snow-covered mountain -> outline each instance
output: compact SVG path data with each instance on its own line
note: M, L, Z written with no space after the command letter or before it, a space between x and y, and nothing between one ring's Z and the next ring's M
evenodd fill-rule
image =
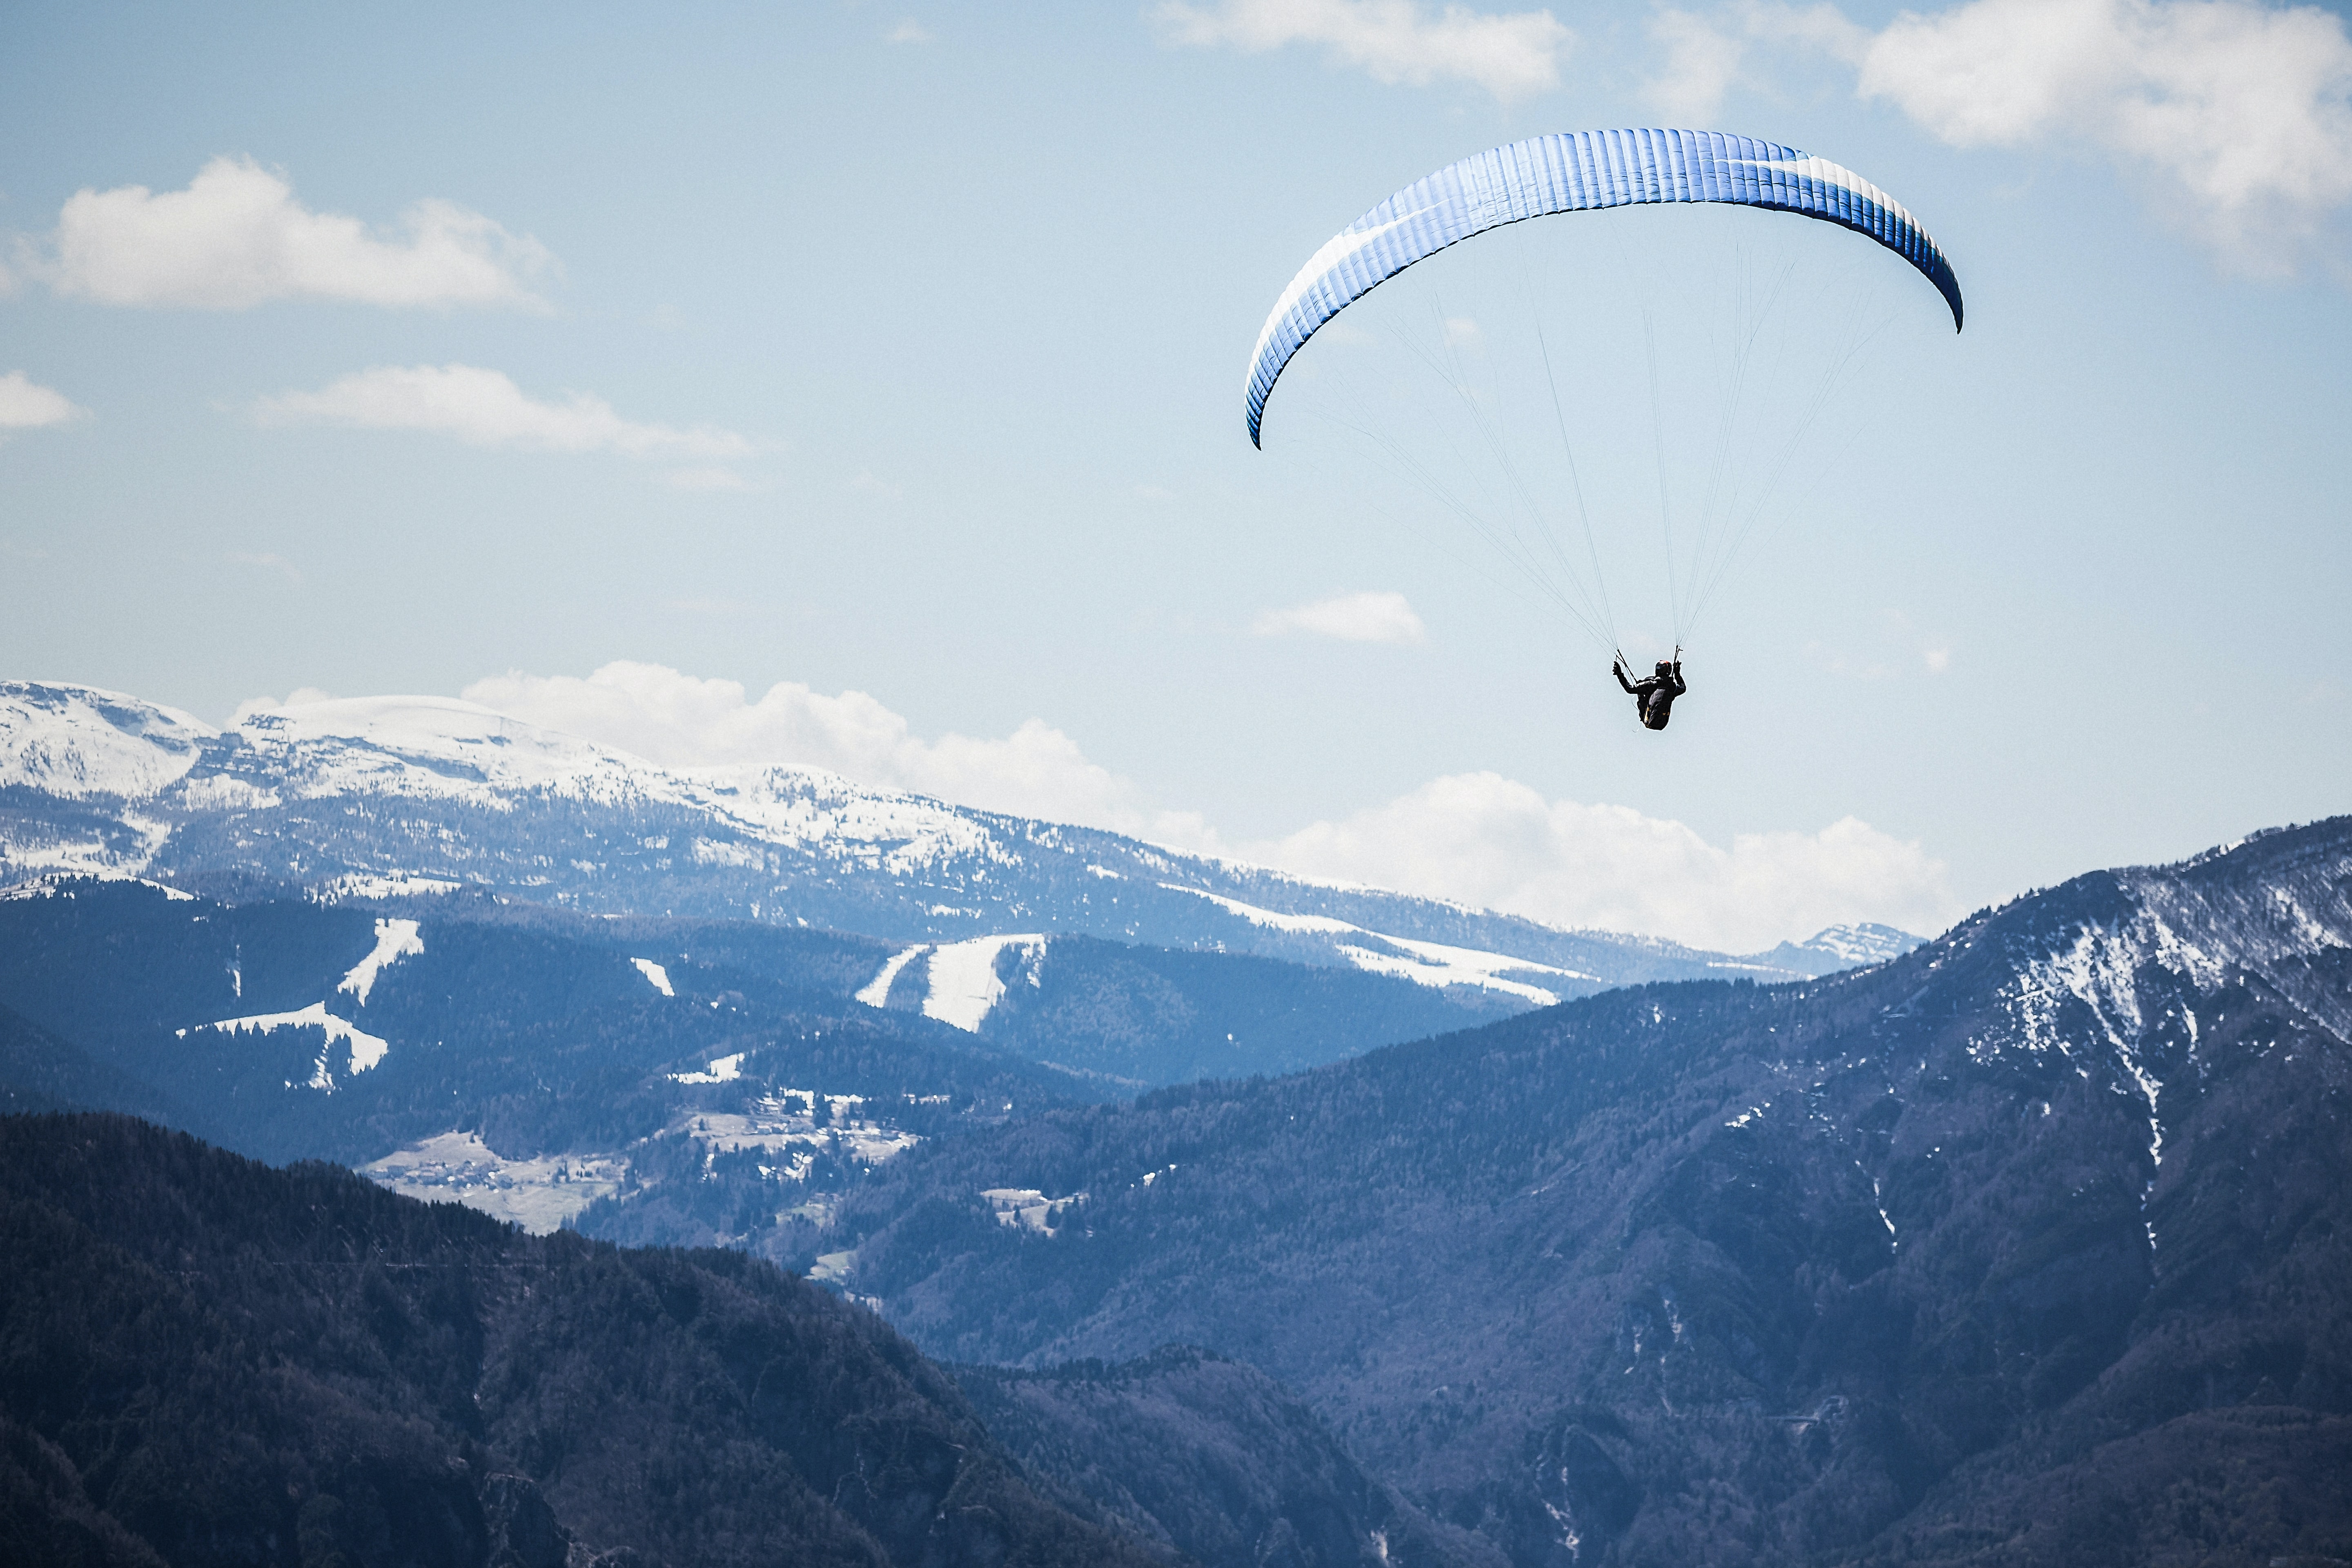
M466 888L589 912L735 918L845 929L931 950L952 965L972 940L1073 932L1173 948L1235 951L1388 973L1441 989L1481 991L1506 1005L1538 1005L1631 982L1717 975L1780 981L1893 958L1916 941L1884 927L1841 928L1746 959L1651 939L1568 929L1430 899L1307 879L1244 864L1168 850L1121 835L973 810L801 767L670 768L447 698L337 700L260 711L226 731L137 698L71 685L0 681L0 883L60 871L138 876L184 887L299 889L317 898L403 899Z

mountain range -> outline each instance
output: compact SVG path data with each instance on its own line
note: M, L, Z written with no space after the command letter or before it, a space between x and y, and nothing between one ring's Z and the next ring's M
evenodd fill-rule
M2179 866L2095 873L1982 913L1891 963L1802 984L1646 984L1269 1081L1183 1085L1117 1104L1049 1111L917 1150L850 1194L819 1240L834 1275L937 1357L1024 1367L1128 1361L1172 1341L1246 1363L1296 1391L1374 1476L1519 1564L2303 1563L2352 1558L2352 832L2347 818L2263 835ZM1026 1192L1037 1224L1004 1223L1005 1192Z
M1224 1567L2273 1563L2352 1562L2352 817L2261 834L2179 865L2096 872L1976 914L1931 942L1862 929L1736 958L1299 879L784 770L676 771L433 699L282 709L222 731L127 697L20 683L0 692L0 1110L123 1111L292 1166L278 1173L121 1118L10 1114L0 1136L0 1556L531 1565L721 1561L755 1538L805 1562L1150 1561ZM817 1429L866 1434L857 1458L811 1445ZM412 1200L452 1197L541 1237Z
M40 879L0 904L0 1090L20 1110L128 1099L151 1120L210 1120L224 1138L398 1138L386 1119L479 1115L370 1184L315 1163L274 1172L126 1120L9 1115L0 1129L0 1546L29 1560L526 1563L726 1561L747 1540L801 1562L1143 1561L1240 1568L2329 1563L2352 1557L2352 1258L2344 1172L2352 1162L2352 818L2258 836L2180 866L2096 873L1979 914L1913 954L1814 982L1652 982L1282 1075L1182 1084L1103 1102L922 1011L844 998L891 943L742 922L610 921L491 902L443 924L310 900L229 904L130 880ZM454 1194L476 1155L506 1164L535 1135L549 1180L499 1189L516 1212L575 1181L594 1190L572 1221L674 1240L699 1224L738 1250L683 1255L518 1232L380 1188ZM782 1088L814 1071L930 1084L894 1097ZM642 1115L660 1123L614 1172L586 1151ZM394 1021L471 1016L477 1032L441 1043ZM763 1250L845 1300L833 1305L740 1252ZM856 1487L820 1430L869 1444ZM256 1013L169 1028L169 1005L207 1016L222 998Z
M1740 975L1767 980L1808 977L1894 955L1918 940L1886 927L1843 927L1759 956L1709 953L1656 939L1567 929L1433 900L1321 881L1150 845L1122 835L964 808L802 767L668 768L450 699L394 698L323 701L260 711L221 731L183 712L89 687L0 681L0 881L64 871L137 876L244 902L258 892L383 899L467 889L579 912L738 919L856 931L930 952L977 938L1034 941L1065 932L1170 949L1235 952L1387 974L1509 1011L1644 980Z

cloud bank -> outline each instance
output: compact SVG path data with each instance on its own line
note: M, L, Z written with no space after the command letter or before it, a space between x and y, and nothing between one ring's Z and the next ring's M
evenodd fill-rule
M297 201L286 178L247 159L219 157L207 163L185 190L158 194L140 185L79 192L64 204L56 230L43 245L25 249L23 269L61 294L121 306L245 310L269 300L309 298L386 306L540 306L524 281L551 264L548 251L535 240L451 203L428 199L411 205L394 231L379 236L356 217L311 211Z
M1843 921L1871 919L1924 933L1940 931L1958 912L1942 862L1850 816L1815 833L1785 832L1738 834L1727 847L1710 844L1684 824L1644 816L1628 807L1546 799L1528 785L1484 773L1441 777L1386 805L1244 849L1244 856L1307 875L1411 890L1563 924L1644 932L1727 951L1753 951Z
M1576 37L1547 10L1496 14L1450 4L1433 12L1412 0L1220 0L1212 5L1170 0L1153 12L1167 42L1192 47L1226 46L1260 53L1295 43L1320 45L1333 61L1361 69L1381 82L1423 85L1444 79L1467 81L1507 101L1559 88L1561 65Z
M473 445L570 453L606 451L638 459L729 459L751 456L754 448L747 437L711 426L685 429L624 419L604 400L581 392L558 402L537 401L524 394L510 378L497 371L454 363L442 366L378 367L347 375L317 391L290 393L258 402L256 417L267 425L320 424L376 430L420 431L446 435ZM705 468L683 481L689 488L719 488L711 471Z
M1375 591L1341 595L1288 608L1264 612L1253 624L1254 634L1263 637L1304 634L1344 641L1393 644L1418 644L1426 641L1426 627L1401 592Z
M88 411L74 404L61 393L32 382L22 370L0 377L0 430L39 428L58 425L87 415Z
M784 681L754 700L739 682L695 678L660 665L618 662L582 678L511 673L473 683L461 695L507 714L678 767L791 764L823 766L866 784L910 790L972 806L1124 832L1182 848L1223 854L1311 876L1368 883L1516 912L1561 924L1647 932L1708 947L1748 952L1841 921L1871 920L1932 932L1958 914L1943 866L1921 849L1848 817L1819 831L1738 835L1727 847L1708 843L1687 826L1622 807L1547 800L1530 787L1488 773L1441 777L1386 805L1263 842L1229 843L1199 816L1160 807L1139 785L1088 759L1070 735L1033 718L1004 738L917 737L908 721L863 691L829 696Z
M1666 9L1653 18L1651 33L1664 53L1664 69L1647 84L1653 102L1697 119L1711 115L1744 74L1747 50L1759 44L1790 45L1852 66L1858 97L1889 103L1935 137L1955 147L2042 148L2103 157L2142 184L2158 216L2209 246L2228 268L2252 274L2287 274L2324 251L2329 220L2352 199L2352 42L2342 17L2314 5L2273 6L2249 0L1976 0L1930 12L1906 11L1877 33L1853 23L1831 4L1801 6L1748 0L1709 14Z
M2340 17L2310 5L2282 10L2241 0L1977 0L1935 16L1903 15L1870 42L1860 58L1859 92L1889 101L1944 141L1959 147L2077 141L2097 146L2157 179L2159 209L2246 271L2289 270L2326 215L2352 199L2352 45Z

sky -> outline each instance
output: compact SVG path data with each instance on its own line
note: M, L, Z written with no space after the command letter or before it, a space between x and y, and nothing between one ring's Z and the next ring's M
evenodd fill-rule
M215 721L304 694L457 694L670 763L811 762L871 783L1559 920L1749 948L1847 919L1935 931L1968 910L2102 865L2157 861L2352 805L2352 40L2341 11L2231 0L1964 0L1953 5L1433 5L1412 0L1207 0L1147 5L250 7L23 4L0 13L0 674L125 690ZM1663 735L1641 730L1595 642L1525 592L1475 530L1344 436L1342 413L1405 386L1401 440L1435 442L1426 343L1487 376L1546 330L1571 363L1561 434L1591 467L1590 517L1634 658L1665 651L1644 484L1697 486L1713 447L1657 386L1709 387L1713 280L1762 265L1796 280L1784 327L1866 321L1876 333L1690 643L1687 696ZM1852 235L1774 214L1668 226L1552 218L1426 262L1310 343L1270 405L1265 452L1243 433L1242 372L1268 306L1318 245L1393 189L1480 148L1552 131L1662 123L1737 131L1832 158L1898 196L1952 258L1969 304L1957 337L1932 290ZM1811 384L1759 350L1760 406Z

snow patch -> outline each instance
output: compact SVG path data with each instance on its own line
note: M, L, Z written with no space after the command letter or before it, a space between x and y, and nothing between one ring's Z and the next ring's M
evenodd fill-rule
M378 919L374 925L375 944L373 950L341 980L336 990L352 994L362 1006L366 1006L373 986L382 971L404 956L420 955L425 951L419 931L419 921L406 919Z
M239 1034L249 1032L267 1035L281 1028L318 1027L325 1031L327 1042L317 1059L314 1074L305 1086L331 1094L336 1087L329 1064L335 1043L343 1042L348 1046L350 1070L353 1075L369 1070L381 1062L389 1048L387 1042L328 1012L322 1001L299 1011L247 1016L218 1021L175 1031L182 1039L193 1032L214 1031Z
M1046 939L1034 934L983 937L940 946L933 952L929 966L929 992L922 1008L924 1015L967 1032L975 1032L1003 995L1006 988L997 973L999 957L1008 947L1019 947L1033 966L1043 954ZM1029 979L1033 986L1041 983L1033 967Z
M632 958L629 962L653 987L664 996L674 998L675 993L664 964L644 958Z
M1351 934L1362 932L1363 928L1330 917L1292 914L1269 910L1192 887L1163 882L1158 885L1164 890L1184 893L1202 898L1260 927L1297 933Z
M1257 926L1286 932L1363 938L1366 942L1336 943L1336 952L1355 967L1437 988L1465 986L1517 996L1538 1006L1554 1005L1562 999L1556 992L1527 982L1502 978L1506 973L1529 973L1598 983L1597 977L1505 954L1388 935L1335 918L1269 910L1199 889L1163 881L1161 889L1202 898Z
M737 1080L740 1076L740 1067L747 1054L740 1052L710 1060L705 1071L673 1074L669 1075L674 1081L683 1084L718 1084Z
M856 1001L869 1007L883 1008L893 984L907 963L928 949L928 944L919 943L906 948L887 960L875 978L853 995Z
M1382 942L1402 950L1408 957L1381 953L1355 944L1341 944L1338 950L1360 968L1406 979L1433 987L1466 986L1518 996L1542 1007L1557 1005L1562 998L1556 992L1525 982L1502 978L1505 973L1528 973L1559 976L1564 979L1591 981L1597 977L1499 953L1366 932Z

